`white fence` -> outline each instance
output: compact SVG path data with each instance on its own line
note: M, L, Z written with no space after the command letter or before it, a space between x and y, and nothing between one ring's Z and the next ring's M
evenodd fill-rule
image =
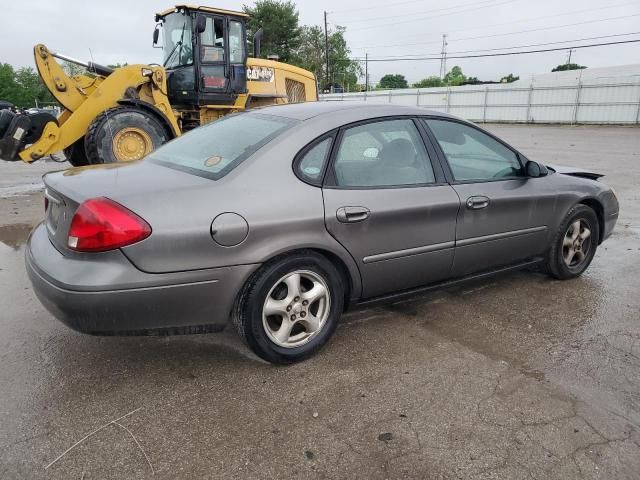
M508 84L494 84L490 85L391 90L321 95L321 101L362 101L417 106L450 113L477 122L558 123L579 124L583 123L610 124L640 124L640 74L629 72L627 68L623 75L608 76L603 74L602 69L583 70L538 76Z

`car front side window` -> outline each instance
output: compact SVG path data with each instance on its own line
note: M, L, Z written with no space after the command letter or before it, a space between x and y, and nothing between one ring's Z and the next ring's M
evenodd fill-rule
M524 176L523 169L516 153L488 135L477 129L461 123L444 120L432 119L426 119L425 122L433 133L446 157L455 181L475 181L496 180Z
M434 172L418 129L412 119L395 119L372 122L348 128L345 130L335 158L334 171L337 186L346 187L378 187L429 184L435 182Z

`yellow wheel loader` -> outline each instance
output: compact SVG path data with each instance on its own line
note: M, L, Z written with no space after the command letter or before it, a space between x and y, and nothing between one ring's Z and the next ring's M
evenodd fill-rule
M162 30L164 65L129 65L113 69L91 62L85 63L50 51L42 44L34 48L35 64L45 85L64 109L57 118L46 113L17 114L8 110L0 110L0 159L30 162L63 150L73 166L136 160L143 157L164 143L186 131L230 113L263 105L317 100L317 85L313 73L294 66L271 60L260 59L261 29L254 36L254 58L247 58L246 17L244 13L214 8L178 5L156 15L153 43L157 46ZM56 59L85 66L85 73L71 77L67 75Z

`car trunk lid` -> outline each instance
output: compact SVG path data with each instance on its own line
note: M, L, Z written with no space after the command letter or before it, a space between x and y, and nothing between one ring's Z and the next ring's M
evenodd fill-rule
M67 248L68 233L72 217L79 205L77 202L59 192L50 186L47 185L44 191L46 208L45 217L45 224L50 238L52 242L59 250L63 250Z
M45 223L52 243L63 253L72 253L68 246L68 234L72 219L80 204L91 198L106 197L128 208L144 217L144 212L140 212L140 206L152 198L169 203L172 191L188 189L211 188L213 181L143 161L127 164L119 164L85 167L47 174L43 178L45 185L45 196L47 204Z

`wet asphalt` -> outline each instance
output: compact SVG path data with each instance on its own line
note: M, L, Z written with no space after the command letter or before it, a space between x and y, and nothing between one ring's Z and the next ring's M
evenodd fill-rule
M286 368L268 365L251 354L230 328L221 334L199 336L104 338L86 336L67 329L43 309L34 296L24 270L23 245L30 230L42 217L42 197L37 190L39 174L66 164L0 165L0 210L0 478L85 478L278 478L573 479L640 479L640 128L491 125L487 127L538 161L591 168L607 175L604 180L617 190L622 211L614 235L601 246L589 270L579 279L560 283L536 272L519 272L431 293L397 303L347 313L333 339L315 358Z

